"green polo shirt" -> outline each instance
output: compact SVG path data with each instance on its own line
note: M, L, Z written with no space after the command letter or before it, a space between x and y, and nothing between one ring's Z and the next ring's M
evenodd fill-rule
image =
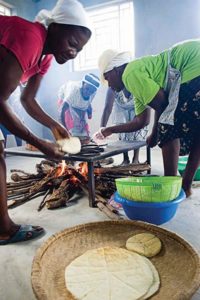
M135 111L136 115L140 114L144 111L146 107L153 99L161 88L164 88L165 84L165 79L167 71L168 61L168 52L170 49L164 51L157 55L148 56L137 59L129 63L125 69L123 74L122 79L127 90L133 94L134 98ZM174 45L171 49L171 53L170 60L171 66L181 71L181 84L189 81L196 77L200 76L200 39L197 40L189 40L179 44Z

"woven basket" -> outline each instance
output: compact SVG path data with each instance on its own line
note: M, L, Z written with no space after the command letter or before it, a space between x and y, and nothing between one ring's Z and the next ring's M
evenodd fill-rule
M65 287L65 267L73 260L88 250L104 246L110 246L125 247L125 243L128 238L134 234L148 231L157 235L162 240L162 249L160 253L151 260L159 272L161 280L161 286L158 292L150 299L165 300L189 300L200 285L200 260L198 255L195 251L185 240L173 233L153 225L147 223L135 221L104 221L106 222L89 223L64 230L48 239L38 250L34 259L32 267L32 285L36 298L42 300L75 300ZM93 300L101 300L100 298Z

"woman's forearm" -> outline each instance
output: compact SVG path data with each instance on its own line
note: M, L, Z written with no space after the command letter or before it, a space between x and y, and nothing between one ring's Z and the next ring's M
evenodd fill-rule
M35 99L38 90L42 79L42 75L37 74L32 77L29 80L26 86L22 91L20 99L23 106L29 115L37 121L45 126L50 128L54 126L54 125L58 123L49 115L46 113Z
M104 129L103 130L103 134L104 136L108 136L115 133L132 132L139 130L148 125L150 121L150 110L148 107L142 114L136 117L131 121L130 122L118 125L107 127Z
M107 109L105 109L102 115L100 126L101 127L105 127L107 125L111 112L111 110Z
M101 119L100 127L105 127L107 124L113 108L113 106L115 99L115 95L112 89L110 88L108 88L105 101L105 105Z
M57 122L49 115L47 114L37 102L35 99L30 100L32 101L21 101L23 106L28 114L34 119L43 125L50 128L54 126Z

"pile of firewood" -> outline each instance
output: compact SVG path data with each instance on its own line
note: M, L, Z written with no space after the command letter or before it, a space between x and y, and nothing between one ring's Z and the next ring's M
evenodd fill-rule
M59 207L66 206L69 201L73 201L73 195L83 193L88 195L88 187L87 164L83 163L78 164L76 167L64 162L60 163L56 163L51 161L44 160L36 165L36 174L27 173L22 170L11 170L12 174L11 176L12 182L8 182L7 184L8 206L9 208L18 206L39 196L44 196L38 208L38 212L45 206L49 209L54 209ZM132 176L136 174L140 174L145 171L149 170L149 165L145 164L139 164L137 165L131 164L126 166L108 167L95 167L95 181L97 206L102 210L105 206L114 213L114 210L107 203L107 201L116 190L115 179L123 177Z

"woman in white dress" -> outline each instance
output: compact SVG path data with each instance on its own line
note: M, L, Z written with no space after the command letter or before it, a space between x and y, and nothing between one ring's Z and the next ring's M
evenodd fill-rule
M85 75L82 81L69 81L65 84L61 86L58 95L58 104L60 112L60 121L68 130L72 136L85 137L89 137L90 133L89 129L88 120L92 118L92 108L91 104L93 100L100 85L100 79L95 75L90 73Z
M135 116L133 97L126 89L117 93L110 88L108 88L106 96L105 105L102 116L101 121L101 127L106 127L109 117L113 111L113 124L121 124L129 122L133 120ZM119 140L124 141L144 141L148 132L148 128L144 127L143 129L133 132L129 132L119 133ZM139 149L135 150L133 155L132 162L136 164L139 163ZM130 163L128 152L123 152L123 160L122 165Z

